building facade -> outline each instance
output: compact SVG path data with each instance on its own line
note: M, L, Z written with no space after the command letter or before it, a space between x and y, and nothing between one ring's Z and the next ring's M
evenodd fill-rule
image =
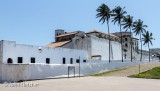
M105 33L94 30L86 33L82 31L78 31L67 33L64 30L62 33L62 30L55 30L55 42L49 44L48 46L51 47L61 47L65 48L74 49L86 50L88 53L88 57L89 59L93 59L108 60L109 58L109 35ZM120 60L121 58L121 47L119 37L118 37L114 35L110 35L111 44L110 49L110 54L111 60Z
M115 32L117 33L111 33L114 35L119 37L120 39L121 37L121 33L122 33L122 45L123 51L124 59L131 59L131 43L132 45L132 57L133 59L137 59L138 51L139 50L138 45L139 45L138 42L139 39L133 37L133 34L129 32ZM131 39L130 37L131 35ZM132 39L132 43L131 41Z
M75 64L80 62L85 64L88 57L88 53L84 50L69 49L63 48L58 48L42 46L36 46L30 45L18 44L17 45L15 41L6 41L2 40L1 42L0 40L0 63L8 64L6 63L15 64L28 64L33 63L33 64L37 63L42 64Z

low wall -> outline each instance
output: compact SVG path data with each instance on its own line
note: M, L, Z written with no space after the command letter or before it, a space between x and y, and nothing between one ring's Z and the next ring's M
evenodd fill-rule
M0 77L1 77L0 81L3 82L13 82L23 80L43 79L48 78L63 77L67 77L68 75L68 66L75 66L75 73L77 77L79 74L79 64L67 65L68 64L64 65L63 64L55 65L57 64L52 65L42 64L1 64L2 69L0 69L1 71ZM81 76L86 76L88 75L102 72L107 71L113 70L121 68L125 68L129 66L133 66L138 64L150 63L148 62L149 61L138 62L140 61L128 62L113 62L109 63L104 61L100 61L98 62L94 61L92 62L80 64L80 70ZM155 62L149 62L152 63L154 63ZM70 72L73 73L73 71Z
M2 80L2 64L0 62L0 83Z

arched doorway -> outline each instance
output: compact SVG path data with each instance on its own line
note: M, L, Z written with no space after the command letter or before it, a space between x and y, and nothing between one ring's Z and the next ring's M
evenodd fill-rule
M8 58L7 63L13 63L13 60L10 58Z

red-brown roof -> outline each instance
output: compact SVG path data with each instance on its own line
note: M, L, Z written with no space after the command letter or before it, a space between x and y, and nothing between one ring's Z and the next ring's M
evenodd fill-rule
M87 34L94 33L101 33L107 35L109 35L109 34L102 32L95 30L91 30L93 31L87 32ZM119 37L112 34L110 34L111 35L109 36L117 37Z
M68 33L57 36L56 37L68 36L69 35L77 34L79 32L72 32Z
M70 42L71 41L64 41L60 42L57 42L48 44L47 46L50 47L60 47Z

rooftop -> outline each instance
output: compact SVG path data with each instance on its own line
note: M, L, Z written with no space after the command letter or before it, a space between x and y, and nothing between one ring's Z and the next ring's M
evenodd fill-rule
M71 41L63 41L61 42L54 42L47 45L49 47L60 47L70 42Z
M93 30L88 32L85 34L95 33L99 33L107 35L109 35L109 34L95 30ZM110 36L116 37L118 37L112 34L110 34Z
M55 37L60 37L65 36L77 34L79 32L72 32L68 33L57 36Z

